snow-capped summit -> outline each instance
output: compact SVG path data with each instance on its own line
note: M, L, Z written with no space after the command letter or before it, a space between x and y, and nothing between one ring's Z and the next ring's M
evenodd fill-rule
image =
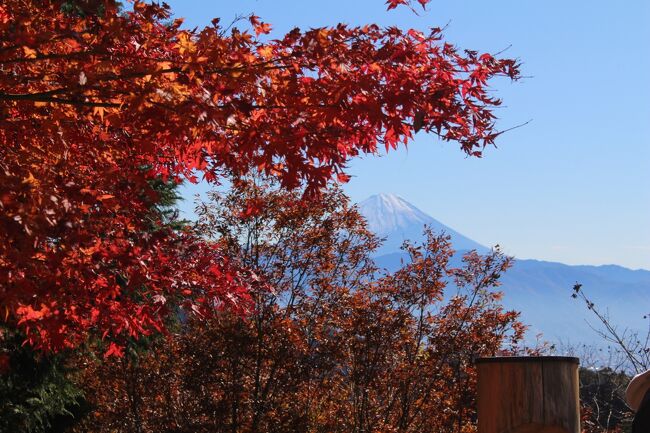
M367 220L370 230L379 235L385 235L395 230L415 224L422 226L431 220L430 217L406 201L395 195L382 193L377 195L374 195L359 204L360 209Z
M487 252L487 248L466 237L436 220L405 200L395 195L382 193L370 197L358 204L360 211L367 220L369 229L380 237L384 237L387 239L377 254L391 253L397 251L404 240L421 241L424 226L428 224L436 233L444 232L451 236L452 244L456 250L468 250L475 249L481 252Z

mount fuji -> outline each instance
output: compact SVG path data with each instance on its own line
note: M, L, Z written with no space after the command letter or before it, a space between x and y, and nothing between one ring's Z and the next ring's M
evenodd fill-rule
M650 313L650 271L629 269L615 265L594 266L586 265L578 266L546 261L517 259L512 267L501 278L502 286L498 289L504 292L503 304L507 307L521 312L521 320L529 326L529 338L542 333L542 340L574 346L585 344L597 346L605 343L595 330L599 328L599 323L582 302L571 298L573 284L580 282L585 292L601 311L605 311L620 330L626 329L644 335L648 328L648 321L644 317ZM465 251L475 250L483 255L491 250L486 247L443 224L400 197L390 194L377 194L357 204L367 221L369 229L386 241L375 254L375 261L381 267L391 271L398 269L407 256L400 248L404 240L421 241L425 224L437 232L443 232L450 236L457 255L453 260L457 261Z
M395 253L399 251L400 247L405 240L421 240L423 228L426 224L437 233L443 232L450 236L456 250L476 250L484 254L490 249L470 239L441 223L398 196L390 194L378 194L370 197L358 205L362 214L366 219L370 230L380 237L387 239L377 253L379 255Z

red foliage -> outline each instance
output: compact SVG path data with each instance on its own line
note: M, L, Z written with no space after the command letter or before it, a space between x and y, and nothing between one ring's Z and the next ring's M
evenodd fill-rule
M224 311L208 321L189 321L180 325L170 339L158 339L149 350L108 364L80 358L84 388L94 409L77 427L77 431L110 432L373 432L476 432L476 374L472 358L518 349L524 330L517 313L505 310L499 303L498 278L511 261L497 251L485 257L467 253L460 268L453 268L450 262L453 252L447 237L428 232L424 244L406 246L411 260L392 275L377 270L371 257L379 242L366 228L364 220L340 191L325 191L320 203L302 207L298 194L268 189L252 183L237 186L228 194L213 194L214 202L201 207L199 224L204 233L224 240L231 255L258 273L275 290L253 291L254 308L248 316L236 316ZM263 198L268 205L253 217L239 212L252 198Z
M412 1L410 0L387 0L386 4L388 5L388 10L394 9L401 5L406 5L412 8ZM423 9L427 6L426 5L431 1L429 0L417 0Z
M251 16L253 32L219 27L218 20L202 30L183 30L179 19L170 24L168 6L134 1L132 10L120 14L113 0L75 2L30 0L6 0L0 8L0 301L9 320L21 326L31 343L46 350L75 346L91 332L116 340L159 332L168 311L164 300L173 299L202 314L222 305L242 307L247 301L246 275L230 266L219 250L192 235L161 228L150 210L157 197L149 182L156 178L218 181L225 173L240 177L252 168L279 179L283 187L306 185L306 195L314 195L332 179L346 180L343 170L350 157L406 144L419 129L458 142L466 154L476 155L496 138L491 109L500 103L487 93L487 84L494 76L518 77L516 62L470 51L460 52L442 40L439 28L427 34L393 28L339 26L301 31L297 29L267 43L256 37L270 31L270 26ZM64 3L78 4L78 9L63 8ZM403 2L389 1L389 8Z

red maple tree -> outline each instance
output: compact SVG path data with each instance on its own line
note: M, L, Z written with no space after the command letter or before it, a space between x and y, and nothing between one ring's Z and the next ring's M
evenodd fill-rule
M238 177L254 169L279 180L285 189L306 185L306 197L314 196L331 180L346 181L345 167L350 158L407 143L419 129L436 134L442 139L458 142L463 152L476 156L497 137L492 109L500 103L487 92L488 81L497 76L518 77L517 62L471 51L461 51L443 41L440 29L423 32L394 28L337 26L303 31L296 29L273 41L259 36L270 32L270 26L251 15L249 29L224 29L217 20L199 30L183 29L181 20L171 21L168 6L137 1L125 12L112 0L5 0L0 7L0 301L4 320L22 328L31 344L46 350L77 346L91 332L111 341L108 354L121 354L121 340L163 330L165 317L178 305L202 315L222 307L247 308L250 274L229 264L226 256L194 234L165 227L151 210L158 198L150 183L155 179L217 182L225 175ZM388 0L389 9L409 1Z
M364 219L341 191L333 188L323 193L322 200L309 206L301 204L299 193L277 190L266 182L240 182L225 193L209 193L210 201L199 207L199 229L209 238L223 243L230 256L257 272L274 290L252 290L255 308L245 317L224 311L205 321L191 320L179 325L168 339L158 339L145 351L131 351L123 359L100 363L81 355L75 364L81 368L81 382L93 410L75 426L75 431L112 432L378 432L476 432L476 371L472 357L521 350L524 328L515 312L505 310L500 303L499 277L510 265L510 259L497 250L485 256L469 252L455 268L449 237L427 231L423 244L407 244L408 261L394 273L378 270L372 256L381 242L368 230ZM251 201L262 200L264 204L254 215L240 211Z

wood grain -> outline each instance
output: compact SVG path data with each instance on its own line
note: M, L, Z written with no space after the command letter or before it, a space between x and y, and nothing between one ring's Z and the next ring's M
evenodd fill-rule
M578 364L576 358L540 357L521 358L484 358L477 360L478 372L478 433L580 433L578 382Z

